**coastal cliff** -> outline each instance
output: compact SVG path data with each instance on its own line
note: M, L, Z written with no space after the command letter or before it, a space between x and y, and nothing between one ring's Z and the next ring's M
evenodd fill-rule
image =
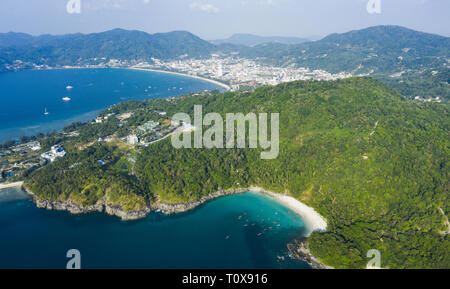
M307 238L301 238L295 240L287 245L288 249L294 258L306 261L313 269L333 269L335 268L325 265L315 257L311 254L308 243Z
M104 212L109 215L120 217L124 221L135 220L140 219L146 217L150 213L151 209L147 207L142 210L137 210L127 211L117 205L112 204L107 202L106 198L104 198L99 201L94 205L88 206L79 205L70 200L60 201L62 200L56 200L40 199L32 192L24 186L21 188L31 196L33 201L38 208L42 208L50 210L67 211L74 215L91 213L94 212Z
M44 208L50 210L67 211L74 215L81 214L85 214L95 212L104 212L109 215L120 217L124 221L135 220L140 219L146 217L151 211L148 207L143 210L135 211L127 211L123 210L120 206L116 206L108 203L102 202L98 202L97 204L90 206L84 206L78 205L71 201L60 201L40 200L34 197L33 196L33 200L38 208Z
M38 208L43 208L51 210L67 211L75 215L96 212L103 212L109 215L120 217L124 221L135 220L145 218L150 212L155 211L160 212L167 215L181 213L189 211L203 204L218 198L226 196L240 194L251 191L266 195L282 203L304 218L310 232L318 230L324 231L326 228L326 222L322 217L311 208L303 204L302 205L310 209L305 211L303 207L295 209L295 205L280 198L288 196L267 191L259 187L253 187L225 190L221 190L203 197L196 201L185 203L180 203L172 204L158 201L141 210L136 210L126 211L120 206L108 203L106 198L103 198L94 205L86 206L79 205L70 200L65 201L40 199L23 185L22 189L30 195ZM286 246L291 253L293 258L304 260L315 269L333 269L323 264L310 253L309 246L307 242L307 238L301 238L292 242ZM323 225L316 225L320 223Z
M223 196L238 194L243 193L248 191L248 189L242 189L220 190L207 196L205 196L196 201L185 203L179 203L173 204L161 202L157 202L150 205L141 210L125 210L119 205L109 203L106 198L103 198L93 205L87 206L77 204L71 200L56 200L42 199L38 197L29 189L22 185L22 189L30 195L38 208L42 208L50 210L67 211L74 215L91 213L94 212L103 212L109 215L120 217L124 221L136 220L144 218L152 211L159 211L166 215L185 212L193 209L207 202Z
M50 210L67 211L74 215L91 213L94 212L103 212L109 215L120 217L124 221L136 220L144 218L152 211L159 211L166 215L186 212L195 208L209 201L225 196L243 193L248 191L248 189L233 189L225 191L221 190L199 199L199 200L187 203L178 203L174 204L159 202L154 203L141 210L136 210L126 211L121 206L113 204L107 202L106 198L103 198L94 205L89 206L85 206L77 204L71 200L56 200L40 199L31 191L24 186L21 188L30 195L38 208L42 208Z
M159 210L165 214L170 214L186 212L195 208L207 202L221 197L231 195L240 194L250 191L247 189L231 189L226 191L220 190L214 193L212 193L199 199L199 200L187 203L181 203L173 204L161 202L157 202L151 206L155 210Z
M99 200L96 204L88 206L77 204L71 200L56 200L42 199L36 196L33 192L22 185L22 189L30 195L37 207L52 210L66 210L73 214L82 214L94 212L104 212L110 215L119 216L123 221L144 218L152 211L157 211L167 215L186 212L191 210L203 204L218 198L226 196L240 194L251 191L263 194L281 203L291 209L303 218L308 227L310 233L314 231L325 231L327 226L326 220L312 208L307 206L291 197L283 194L279 194L265 190L259 187L238 188L226 190L220 189L218 191L202 197L198 200L185 203L167 203L158 200L154 203L149 204L141 210L125 210L119 205L110 203L106 197Z

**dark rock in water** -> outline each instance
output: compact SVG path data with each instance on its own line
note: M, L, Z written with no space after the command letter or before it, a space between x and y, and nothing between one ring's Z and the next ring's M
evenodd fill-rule
M333 269L332 267L324 265L311 254L307 240L305 237L300 239L295 240L287 245L288 249L290 252L293 258L303 260L310 264L313 269Z

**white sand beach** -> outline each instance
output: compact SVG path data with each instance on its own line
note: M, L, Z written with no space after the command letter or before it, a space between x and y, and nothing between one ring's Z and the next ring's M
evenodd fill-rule
M285 206L289 208L300 216L305 222L309 230L308 236L315 231L326 231L327 225L326 220L317 212L312 208L306 205L292 197L285 195L267 191L262 188L258 187L250 187L249 190L253 192L261 193L267 195Z
M17 187L21 187L23 184L23 182L16 182L14 183L1 183L0 185L0 189L3 189Z
M130 67L129 69L145 71L156 72L171 74L183 76L192 78L206 81L217 85L223 87L228 91L229 90L231 90L231 87L221 82L204 77L197 76L184 73L168 71L164 70L149 69L145 68L134 67Z

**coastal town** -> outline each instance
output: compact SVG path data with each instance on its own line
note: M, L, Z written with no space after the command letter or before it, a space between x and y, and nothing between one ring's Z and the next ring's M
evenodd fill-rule
M345 78L352 77L351 73L342 72L335 75L323 70L311 70L307 68L294 66L282 67L262 64L253 60L237 57L221 57L216 54L212 54L210 59L182 59L165 62L152 58L153 64L142 62L132 66L136 68L172 71L179 72L194 76L198 76L216 80L227 84L231 86L232 90L239 90L243 88L255 87L263 85L276 85L285 82L289 82L299 80L323 80L328 81Z
M130 61L117 59L97 58L81 61L78 65L72 66L57 66L39 65L32 63L17 60L11 65L6 64L5 69L10 70L37 69L35 70L54 69L87 68L129 68L145 70L155 70L179 73L185 74L194 77L199 77L215 81L219 83L224 84L234 91L253 89L259 86L266 85L276 85L281 83L299 80L320 80L329 81L352 77L352 73L342 72L333 74L323 70L313 70L303 67L297 67L293 65L287 66L277 66L260 63L254 60L243 58L236 56L222 56L218 54L211 54L210 58L200 59L190 58L186 55L181 56L175 60L164 61L156 58L152 58L148 61Z

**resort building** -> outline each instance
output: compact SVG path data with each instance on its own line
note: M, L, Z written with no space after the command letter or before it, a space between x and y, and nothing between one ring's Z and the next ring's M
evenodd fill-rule
M55 145L51 147L51 150L42 154L41 155L42 158L47 160L51 162L53 162L58 158L64 157L66 154L65 150L59 145Z
M144 124L138 127L137 129L140 134L144 134L148 132L153 132L160 124L157 122L151 121L149 121Z
M139 139L136 135L132 134L133 135L128 135L127 138L127 143L130 145L134 145L138 144L139 140Z

